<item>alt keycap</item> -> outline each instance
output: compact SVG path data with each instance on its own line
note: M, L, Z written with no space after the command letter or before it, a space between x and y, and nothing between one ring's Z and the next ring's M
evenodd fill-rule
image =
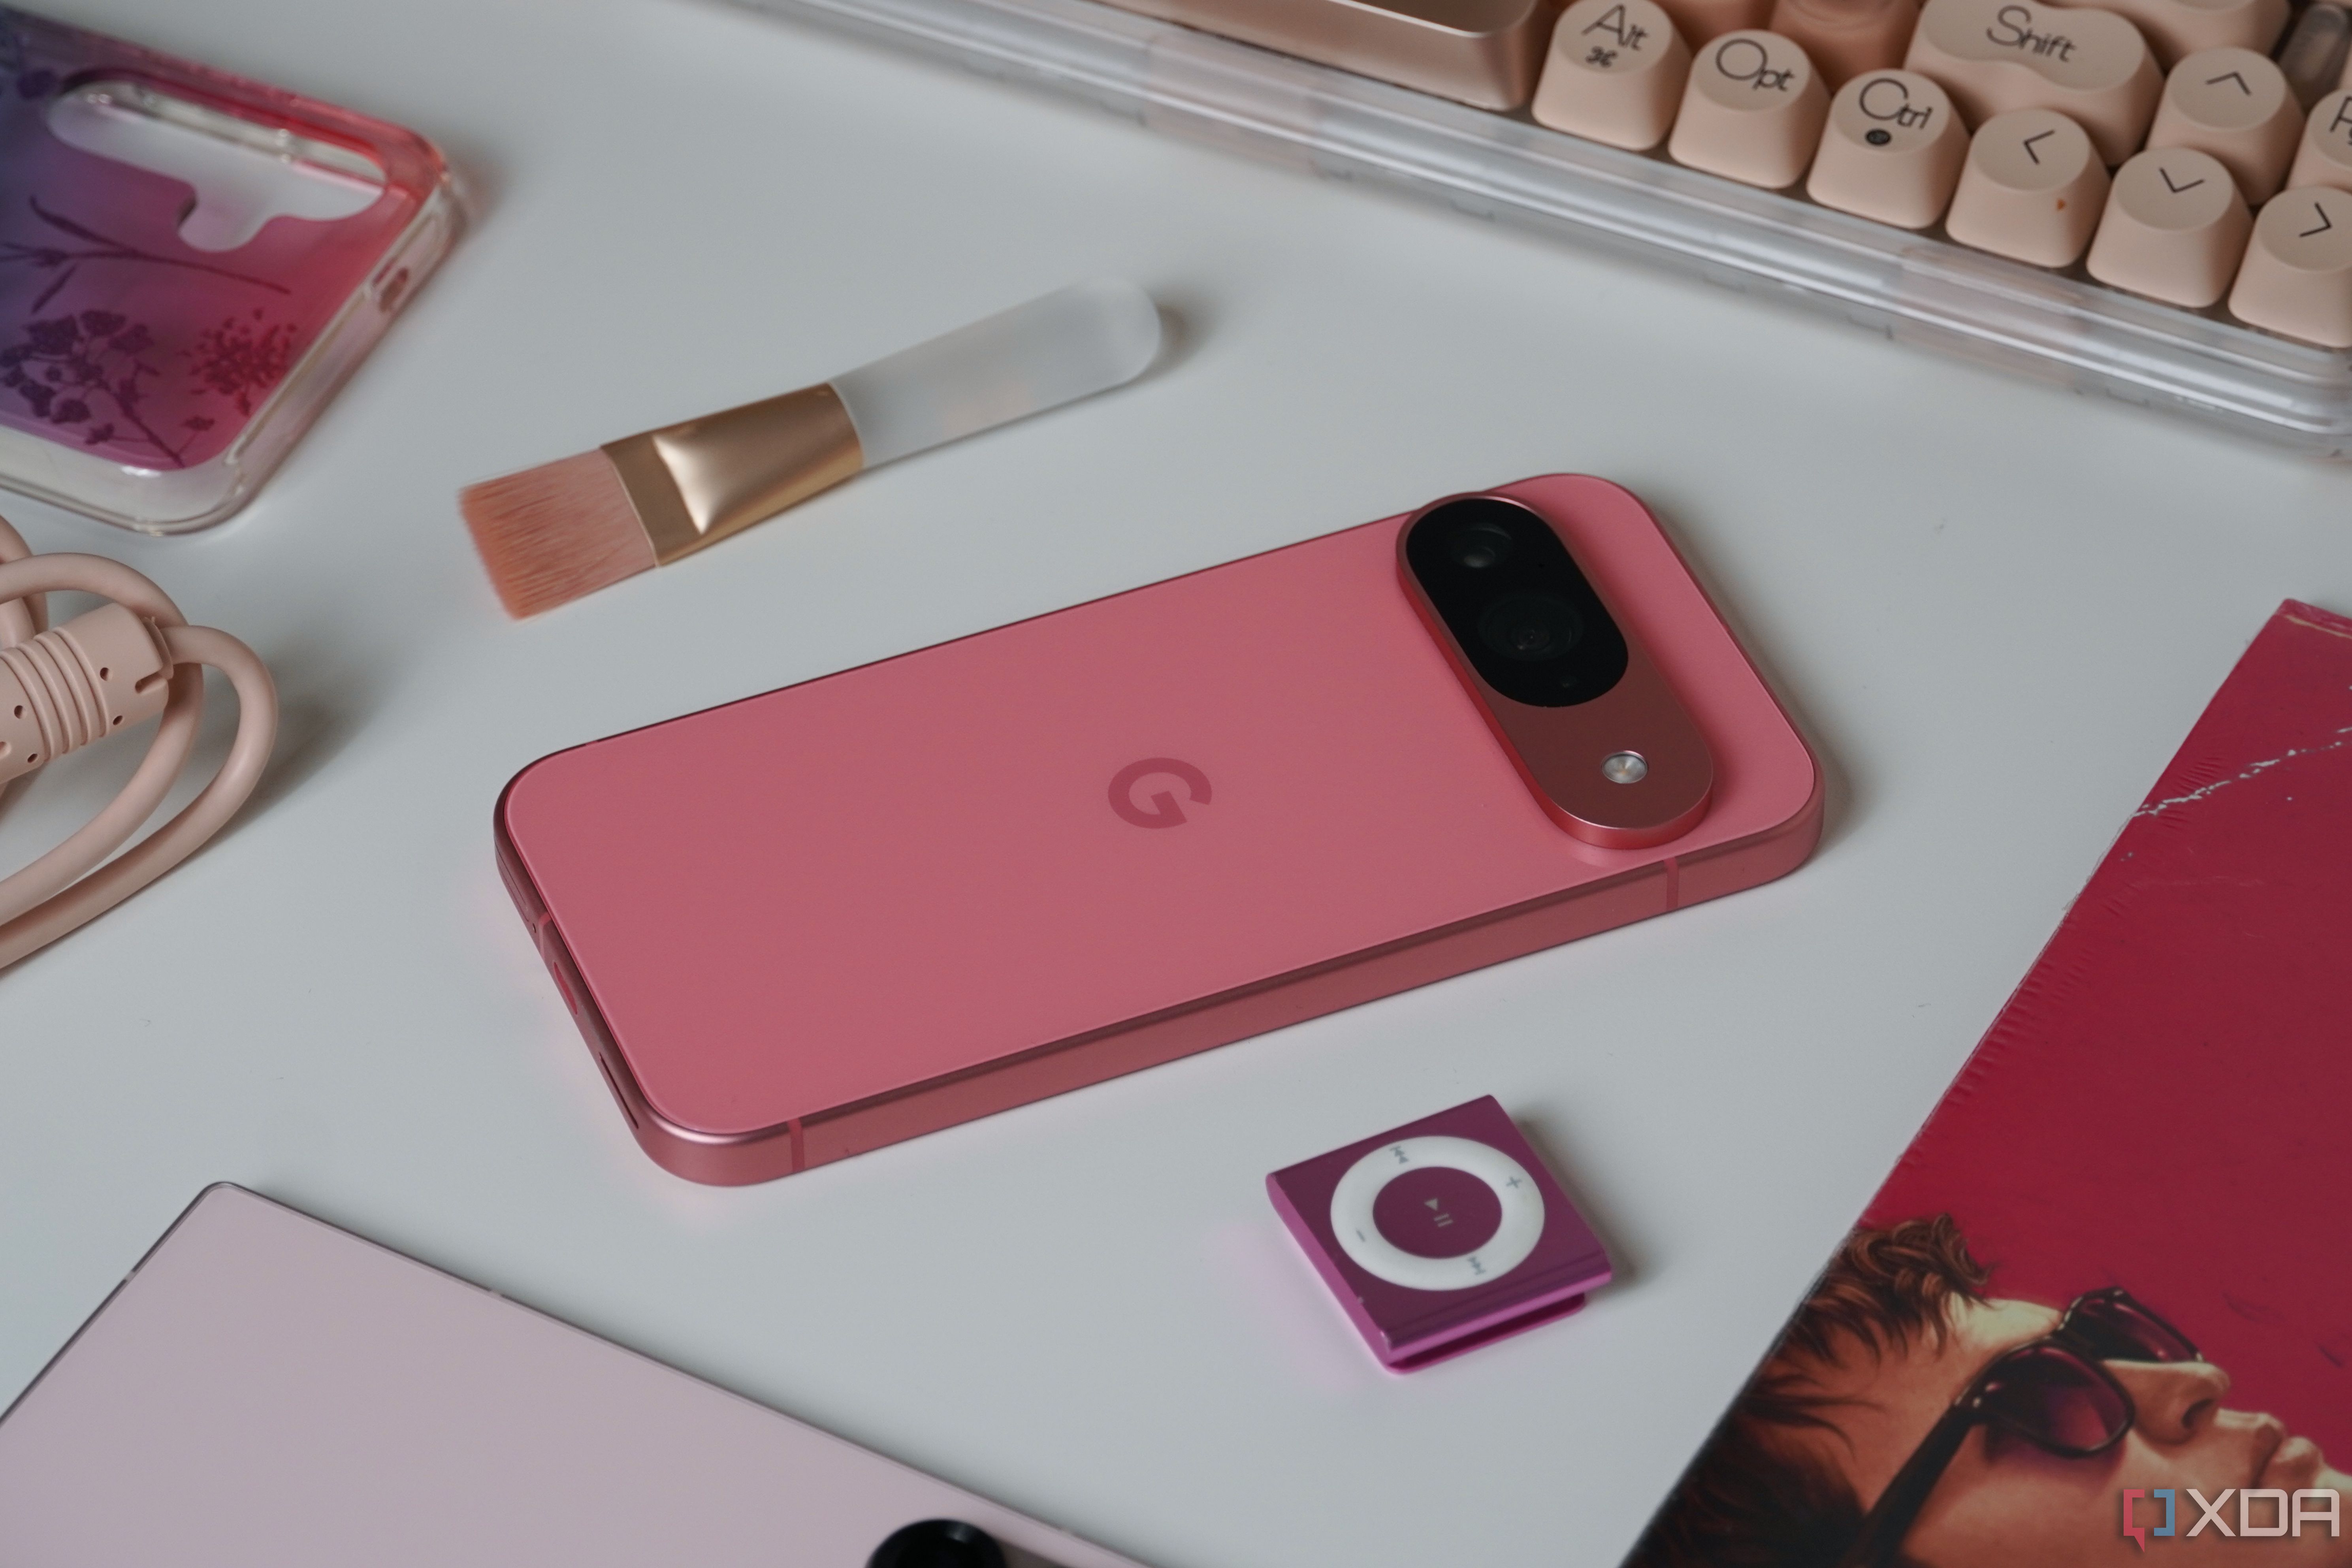
M1546 126L1631 150L1646 151L1666 138L1685 89L1692 56L1664 11L1652 0L1580 0L1561 16L1531 109L1532 117Z

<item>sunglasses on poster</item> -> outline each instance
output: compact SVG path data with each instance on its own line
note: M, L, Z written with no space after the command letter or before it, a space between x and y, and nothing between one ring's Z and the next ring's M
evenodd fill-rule
M2118 1288L2076 1297L2050 1333L2014 1346L1986 1363L1914 1451L1872 1508L1838 1568L1882 1568L1895 1559L1903 1542L1969 1433L1980 1426L1998 1429L2061 1458L2087 1458L2108 1450L2130 1431L2137 1416L2134 1400L2104 1363L2114 1361L2168 1363L2203 1359L2188 1337Z

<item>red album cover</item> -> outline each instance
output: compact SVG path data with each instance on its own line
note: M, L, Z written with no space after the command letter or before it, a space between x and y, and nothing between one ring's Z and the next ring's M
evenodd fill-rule
M2082 1564L2352 1566L2352 621L2290 600L2253 641L1872 1204L1634 1549L1632 1568L2070 1568Z

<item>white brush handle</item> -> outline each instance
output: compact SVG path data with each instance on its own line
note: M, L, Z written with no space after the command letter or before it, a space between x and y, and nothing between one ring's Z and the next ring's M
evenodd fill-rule
M1158 354L1161 332L1160 315L1147 293L1130 281L1107 279L1076 284L835 377L831 384L856 429L867 468L1122 384L1142 373Z

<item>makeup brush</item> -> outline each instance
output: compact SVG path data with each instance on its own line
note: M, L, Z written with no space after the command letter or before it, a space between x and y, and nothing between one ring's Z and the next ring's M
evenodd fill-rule
M544 611L704 548L870 468L1125 384L1149 366L1160 346L1160 319L1149 295L1129 281L1102 280L1071 286L807 388L609 443L597 449L465 489L459 507L504 606L518 619Z

